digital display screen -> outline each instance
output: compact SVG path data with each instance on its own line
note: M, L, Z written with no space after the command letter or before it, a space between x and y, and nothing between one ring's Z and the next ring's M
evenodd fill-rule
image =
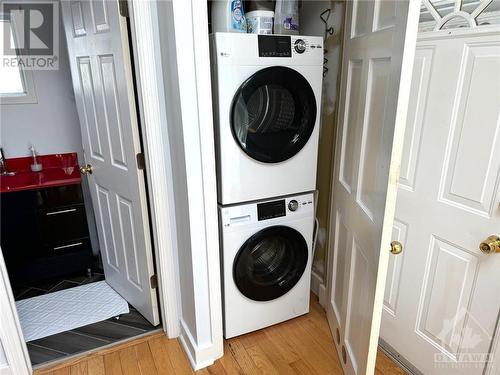
M258 35L258 41L259 57L291 57L291 40L290 36L261 35Z
M259 221L269 219L285 216L286 215L285 204L285 200L278 200L280 201L275 201L258 204L257 207L258 219Z

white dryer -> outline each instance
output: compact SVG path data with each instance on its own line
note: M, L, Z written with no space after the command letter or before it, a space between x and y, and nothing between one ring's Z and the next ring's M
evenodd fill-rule
M316 175L323 63L323 43L321 37L219 33L211 34L212 52L212 71L218 183L218 203L225 205L315 190L316 186Z
M309 308L313 227L314 227L314 206L312 193L308 193L252 203L219 208L221 232L221 244L224 326L224 337L228 338L240 335L290 319L308 312Z

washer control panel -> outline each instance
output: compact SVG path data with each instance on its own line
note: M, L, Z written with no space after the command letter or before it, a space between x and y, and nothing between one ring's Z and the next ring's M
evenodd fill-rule
M291 196L272 199L270 200L230 206L219 206L220 214L220 219L222 227L227 229L232 228L240 228L244 226L254 225L260 222L269 221L269 224L274 223L276 226L293 218L304 217L304 216L313 215L314 207L314 197L313 193L306 193L304 194Z
M280 199L282 200L273 201L257 204L257 213L259 221L264 220L285 216L286 215L285 208L285 199Z
M289 215L292 215L297 212L300 212L303 207L307 205L312 205L314 199L307 197L291 197L277 200L269 201L257 204L257 220L259 221L277 218Z

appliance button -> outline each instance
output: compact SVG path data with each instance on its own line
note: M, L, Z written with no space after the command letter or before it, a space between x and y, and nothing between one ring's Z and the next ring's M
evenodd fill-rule
M294 44L294 48L296 52L300 54L304 53L306 49L306 45L305 41L301 39L297 39Z
M290 211L296 211L298 209L299 205L298 201L296 200L292 200L288 203L288 207Z

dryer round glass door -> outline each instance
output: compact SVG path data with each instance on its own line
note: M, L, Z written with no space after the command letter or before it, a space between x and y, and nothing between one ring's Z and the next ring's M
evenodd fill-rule
M273 163L284 161L296 155L306 144L314 129L316 118L316 101L313 90L307 80L299 73L291 68L278 66L266 68L257 72L247 79L238 89L233 100L231 114L231 125L234 138L245 153L254 159L262 162Z
M306 241L298 231L286 226L274 226L263 229L252 236L242 245L235 258L233 266L233 279L240 292L248 298L257 301L267 301L275 299L285 294L295 286L302 276L308 261L308 249Z

